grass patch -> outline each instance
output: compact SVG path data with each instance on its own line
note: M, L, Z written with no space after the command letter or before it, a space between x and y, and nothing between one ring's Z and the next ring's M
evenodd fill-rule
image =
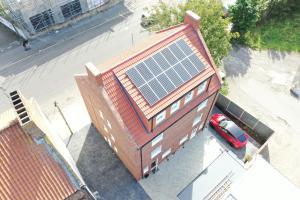
M291 18L288 18L284 20L271 20L262 25L257 27L251 31L245 34L245 43L253 48L264 49L271 49L283 51L293 51L300 52L300 11Z

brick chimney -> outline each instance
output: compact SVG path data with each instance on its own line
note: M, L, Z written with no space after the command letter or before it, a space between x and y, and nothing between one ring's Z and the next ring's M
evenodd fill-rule
M184 24L189 24L196 30L198 30L199 29L200 17L196 14L193 12L189 10L187 11L186 12L184 20Z
M44 134L38 127L31 119L28 112L27 111L23 101L22 98L21 94L17 91L14 91L10 93L10 97L15 110L16 111L18 120L20 125L24 131L24 132L28 134L34 138L37 139L44 136Z
M85 64L85 65L87 73L89 78L97 83L97 85L102 85L102 79L100 70L92 63L90 62L88 63Z

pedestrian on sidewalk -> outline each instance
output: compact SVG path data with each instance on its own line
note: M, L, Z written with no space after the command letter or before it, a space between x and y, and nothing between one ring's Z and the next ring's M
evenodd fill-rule
M23 40L23 46L25 50L26 51L30 49L29 41L26 39L27 40Z

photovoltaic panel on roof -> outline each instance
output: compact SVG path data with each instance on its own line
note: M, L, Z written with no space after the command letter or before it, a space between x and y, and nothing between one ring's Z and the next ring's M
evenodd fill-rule
M139 90L144 97L150 105L153 105L160 100L169 94L182 85L187 82L200 73L205 69L205 66L187 43L182 39L180 39L167 47L158 52L152 56L134 66L126 72L127 75L133 83Z

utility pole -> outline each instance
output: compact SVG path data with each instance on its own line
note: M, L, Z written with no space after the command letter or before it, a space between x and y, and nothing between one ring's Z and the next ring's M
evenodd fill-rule
M63 119L69 130L71 134L71 136L73 136L73 132L70 127L68 123L67 122L67 121L62 112L57 102L55 101L54 100L54 105L58 110Z

